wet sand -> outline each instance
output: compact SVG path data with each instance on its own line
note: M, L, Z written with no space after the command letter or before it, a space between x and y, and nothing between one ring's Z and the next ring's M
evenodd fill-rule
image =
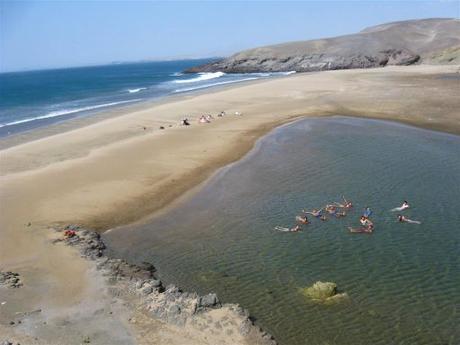
M96 328L98 324L90 300L104 300L103 293L91 275L91 265L69 249L51 244L49 226L55 224L77 223L102 231L121 225L143 220L167 206L207 179L216 169L240 158L251 148L257 139L278 125L306 116L346 115L394 120L422 127L460 134L459 66L414 66L364 70L333 71L290 76L274 80L260 81L178 98L136 109L112 118L56 133L49 129L46 137L26 142L0 151L1 159L0 189L2 210L0 237L0 265L2 269L19 272L24 279L24 287L16 290L8 310L2 306L2 320L19 309L50 308L54 315L71 315L89 313L80 319L82 325L91 321ZM224 109L228 115L209 124L197 124L196 117L203 113L216 114ZM193 119L189 127L178 126L178 121L186 115ZM117 327L124 327L122 320L115 320ZM242 112L242 116L232 115L236 111Z

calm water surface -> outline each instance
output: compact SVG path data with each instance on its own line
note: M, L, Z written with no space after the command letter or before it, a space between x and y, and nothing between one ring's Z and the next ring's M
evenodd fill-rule
M110 232L104 236L113 255L135 262L148 261L155 264L163 280L202 293L215 291L224 302L238 302L255 316L257 323L273 334L284 345L311 344L460 344L460 338L460 137L385 122L337 117L326 119L309 119L279 128L258 142L254 150L239 162L223 169L197 194L166 214L145 225ZM343 194L354 201L355 206L345 219L331 219L326 222L312 221L302 233L283 233L272 230L276 225L291 226L300 209L320 207L328 202L339 201ZM298 290L319 280L335 282L350 295L352 302L333 306L311 304ZM373 235L349 234L346 226L357 225L361 210L368 205L372 207L376 231ZM422 221L422 225L398 224L390 209L399 205L406 198L413 207L404 213L410 218Z

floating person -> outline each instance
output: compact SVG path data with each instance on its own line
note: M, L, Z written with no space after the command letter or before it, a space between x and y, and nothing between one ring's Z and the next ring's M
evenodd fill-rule
M348 228L350 233L372 233L374 229L374 225L373 222L363 216L360 218L360 222L362 226L357 228L349 227Z
M307 211L303 210L302 212L304 212L306 214L310 214L315 217L319 219L324 221L328 219L323 215L322 214L322 209L316 210L318 209L314 209L311 211Z
M398 215L397 218L399 222L403 222L413 224L421 224L421 222L419 221L412 220L402 215Z
M325 210L330 214L336 217L337 218L344 217L346 216L346 212L345 211L339 212L338 211L336 206L334 205L326 205L326 206Z
M335 205L341 208L346 208L348 209L353 207L353 203L351 201L347 200L346 200L344 196L342 196L343 200L344 203L342 204L343 203L334 202Z
M336 218L346 217L346 212L344 211L340 212L336 212L335 215Z
M373 212L372 211L369 206L366 206L364 209L363 213L363 217L368 218L372 215Z
M410 206L406 200L405 200L401 206L393 209L390 211L402 211L409 208Z
M373 228L363 227L356 228L348 227L350 233L367 233L369 234L373 232Z
M334 215L337 213L337 209L335 205L327 205L326 204L325 209L329 214Z
M308 224L309 222L307 216L301 217L303 216L296 216L296 221L302 224Z
M301 227L300 225L296 225L295 227L289 228L277 226L274 228L275 230L285 232L299 232L301 231Z

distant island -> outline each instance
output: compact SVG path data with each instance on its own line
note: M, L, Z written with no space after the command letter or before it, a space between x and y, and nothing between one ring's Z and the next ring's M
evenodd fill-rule
M228 73L276 72L285 72L290 71L303 72L346 69L382 67L389 65L437 64L460 64L460 20L451 18L432 18L430 19L401 21L384 24L367 28L358 33L354 34L324 39L292 42L256 48L240 52L226 58L187 69L186 73L209 72L222 71Z

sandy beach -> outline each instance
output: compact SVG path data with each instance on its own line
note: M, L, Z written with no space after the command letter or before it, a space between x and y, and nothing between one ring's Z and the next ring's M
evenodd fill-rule
M108 334L115 328L120 332L113 335L122 343L136 342L148 344L167 340L167 344L215 343L217 338L206 338L192 330L185 334L181 328L145 318L136 323L128 322L134 312L139 320L142 315L122 303L115 306L104 288L105 284L92 263L83 259L71 248L50 243L56 234L48 228L78 223L101 232L122 225L142 221L190 194L219 168L239 159L252 148L256 140L275 127L302 117L340 115L392 120L424 128L460 134L459 66L436 66L421 65L360 70L345 70L300 74L269 80L252 82L179 97L105 116L99 122L80 120L77 127L57 125L45 130L47 135L35 134L24 136L12 146L15 139L5 139L0 145L1 172L0 185L2 214L0 228L0 269L19 273L25 286L2 294L0 310L0 334L29 343L50 343L50 338L60 342L79 343L78 335L88 328ZM17 313L41 309L41 325L38 329L22 326L16 329L7 325ZM198 124L197 119L203 112L215 115L224 110L227 115L208 124ZM184 115L191 119L191 126L178 126ZM66 332L72 321L72 331L63 338L56 329ZM113 310L109 319L98 310ZM244 338L237 338L236 343L251 342Z

